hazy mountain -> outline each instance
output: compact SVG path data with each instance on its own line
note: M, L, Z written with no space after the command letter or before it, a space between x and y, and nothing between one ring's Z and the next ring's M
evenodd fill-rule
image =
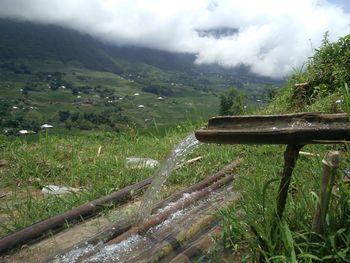
M271 82L271 79L260 77L250 73L247 68L243 67L232 69L225 69L217 65L207 65L199 66L194 64L195 58L195 54L173 53L148 48L134 47L120 47L98 41L90 36L79 32L52 25L36 24L12 20L0 19L0 60L29 60L33 59L38 60L58 60L65 63L72 62L78 63L90 69L115 72L121 74L124 70L123 65L117 62L126 61L131 63L138 62L151 65L166 70L175 70L189 73L194 72L218 73L231 74L244 82L248 79L258 82ZM200 32L203 34L228 34L228 29L220 29L220 32Z
M218 114L220 93L233 85L248 95L249 103L256 106L264 95L264 84L276 84L273 80L256 76L245 67L226 69L214 64L206 65L195 65L196 54L173 53L154 49L128 46L122 47L104 43L86 34L56 26L0 19L0 131L10 131L17 135L20 129L38 131L43 123L49 123L59 128L87 130L93 129L118 131L130 126L145 127L174 124L189 119L205 119ZM201 32L203 37L214 34L223 35L236 33L233 29L221 29L214 32L210 31Z

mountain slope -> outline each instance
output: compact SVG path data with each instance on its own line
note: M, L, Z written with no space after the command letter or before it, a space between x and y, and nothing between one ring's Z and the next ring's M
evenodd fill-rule
M102 70L122 73L122 63L126 61L133 63L137 62L147 64L165 70L172 70L196 73L200 72L209 73L230 74L239 79L245 80L249 79L260 82L275 82L268 78L260 77L250 73L247 68L242 67L231 69L226 69L214 64L210 65L194 65L195 54L173 53L154 49L128 46L126 47L120 47L103 43L91 37L91 36L57 26L51 25L37 24L5 19L0 19L0 60L15 59L38 59L45 60L49 59L61 61L65 63L72 62L78 62L90 69Z
M252 101L261 97L263 84L276 82L250 74L246 68L242 67L234 70L224 69L216 65L198 66L194 64L195 56L191 54L179 54L138 47L119 47L100 42L88 35L56 26L21 22L13 20L0 19L0 110L3 114L0 123L1 128L32 129L37 130L41 123L49 122L64 128L95 129L105 129L120 130L131 124L140 127L171 124L191 118L207 118L217 114L219 104L218 93L233 85L249 92Z

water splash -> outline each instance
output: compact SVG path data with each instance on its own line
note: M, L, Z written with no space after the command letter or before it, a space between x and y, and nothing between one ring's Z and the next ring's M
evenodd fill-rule
M176 165L184 159L186 155L190 153L198 146L200 142L195 137L194 132L177 145L170 153L166 159L162 164L156 173L152 182L152 183L144 195L140 207L139 221L149 218L149 217L154 206L159 200L159 193L162 186Z
M89 258L84 260L82 263L89 263L112 262L125 262L128 257L135 258L137 254L134 254L134 252L139 250L142 248L148 248L151 243L146 239L148 238L138 235L132 235L127 239L117 244L109 245L105 246L96 254Z

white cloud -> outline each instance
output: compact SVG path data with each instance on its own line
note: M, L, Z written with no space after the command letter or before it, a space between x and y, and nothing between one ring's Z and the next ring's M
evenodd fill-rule
M255 73L267 76L280 77L290 73L295 68L301 67L303 63L312 53L312 47L319 47L323 34L328 30L332 40L349 33L350 15L338 6L324 0L193 0L88 0L0 0L0 17L17 18L36 22L56 24L84 32L103 40L121 45L138 45L179 52L191 52L197 54L197 63L218 63L227 67L245 64ZM239 28L239 33L234 35L220 38L206 37L199 36L195 29L211 29L220 27Z

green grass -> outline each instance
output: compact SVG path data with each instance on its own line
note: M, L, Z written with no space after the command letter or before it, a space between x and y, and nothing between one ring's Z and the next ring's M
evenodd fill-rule
M255 262L261 254L267 262L312 262L316 261L341 262L348 262L350 254L350 237L350 216L349 212L350 204L349 185L343 184L343 170L346 169L348 156L346 155L339 171L337 189L333 194L327 221L327 229L325 237L319 237L315 238L315 234L311 232L312 221L317 203L317 196L319 191L322 174L322 157L326 151L339 147L340 146L307 146L302 150L320 154L320 157L312 157L300 156L294 172L283 220L279 222L276 229L270 233L276 209L276 203L277 191L283 164L283 155L284 147L276 146L240 146L235 149L241 152L245 161L238 171L239 179L233 186L242 193L242 202L239 202L235 208L222 211L222 215L224 227L225 246L234 251L231 253L241 253ZM262 251L262 244L267 247Z
M132 128L126 133L121 134L111 133L89 133L85 135L62 135L46 134L25 138L0 137L0 160L7 160L10 164L0 168L0 193L5 195L1 200L0 217L3 221L0 228L0 236L7 234L41 220L62 212L83 203L105 195L151 176L155 173L155 169L129 169L125 167L125 158L132 156L153 158L160 161L164 160L171 149L195 127L190 124L185 124L163 130L150 130L140 133ZM169 179L167 183L173 190L196 182L205 176L218 169L235 157L229 147L224 147L228 151L213 152L211 146L203 145L199 149L187 157L188 158L204 154L204 161L176 171ZM73 187L82 187L86 191L61 197L49 196L42 196L41 191L42 187L49 184ZM97 155L99 147L101 147L101 155ZM168 191L163 195L170 195Z
M279 175L282 170L284 146L256 146L203 144L186 158L204 155L203 161L183 168L173 173L167 182L167 187L162 194L166 196L176 189L195 183L205 176L219 169L238 156L244 158L244 162L237 172L239 177L233 184L234 189L242 193L242 200L234 207L220 212L224 229L224 244L228 254L236 254L244 260L257 261L261 254L267 262L315 262L319 261L338 262L348 262L350 243L350 190L348 185L342 183L343 171L347 169L349 157L343 146L307 146L302 150L319 154L319 157L311 157L301 156L297 163L293 176L284 217L272 235L271 228L275 212ZM57 214L153 175L156 170L128 170L124 164L125 158L129 156L147 157L163 161L173 146L189 133L199 128L200 124L195 125L188 123L170 127L163 126L159 127L153 125L144 130L140 130L129 127L125 133L97 132L78 133L75 135L62 133L46 134L25 138L0 137L1 143L0 159L9 160L9 165L0 169L0 189L7 194L2 200L0 217L4 218L0 228L2 236L41 220ZM332 200L327 219L327 231L325 237L316 237L311 231L312 220L316 206L322 171L322 157L325 152L334 149L343 150L344 154L337 185L338 189L332 196ZM73 194L62 197L45 197L40 193L42 185L53 184L75 187L82 187L88 190ZM102 147L101 155L97 157L97 150ZM266 246L263 251L262 244Z
M220 169L226 164L239 156L244 158L244 162L237 172L238 178L233 184L234 189L242 193L242 200L234 207L221 212L224 230L224 246L233 254L237 253L249 260L256 261L260 251L268 262L312 262L319 260L334 262L345 262L349 259L350 199L350 186L341 183L343 173L339 173L339 189L333 195L327 223L327 235L319 240L314 241L311 231L312 218L315 210L322 171L321 159L324 153L340 146L308 146L302 150L320 154L319 158L301 156L297 163L283 220L278 225L276 242L270 232L275 209L279 177L283 164L283 156L284 146L243 146L203 144L186 158L204 155L203 161L185 167L173 173L167 182L164 195L169 195L171 191L195 183L205 176ZM188 123L177 127L157 129L153 128L141 131L131 129L126 133L90 133L83 135L68 135L42 134L31 139L0 137L0 159L9 161L9 165L0 169L0 190L7 194L2 201L0 216L8 219L1 224L2 236L41 220L57 214L153 175L156 170L131 170L126 168L124 164L126 157L131 156L147 157L163 161L171 149L190 132L200 127ZM86 191L61 197L49 196L45 197L40 193L42 186L52 184L75 187L83 187ZM340 171L345 170L349 156L345 155ZM267 244L267 249L261 252L259 238ZM97 156L98 148L102 147L101 155Z
M267 262L350 262L350 185L344 182L344 176L349 170L349 161L350 154L348 145L309 145L301 149L320 155L316 157L300 156L294 171L283 219L275 224L276 200L280 175L282 171L284 146L236 146L236 151L241 152L245 160L244 165L238 170L239 178L233 186L242 193L242 200L234 208L221 211L224 229L224 244L231 254L241 257L243 261L256 262L260 260ZM289 113L299 111L309 112L314 111L328 113L349 112L349 94L345 80L349 78L350 73L348 67L343 65L349 61L334 55L328 54L330 48L338 48L336 44L326 45L317 50L315 57L310 60L305 69L292 75L285 84L278 95L266 108L259 111L260 114ZM316 208L322 175L322 158L328 150L340 150L342 161L337 173L336 183L331 195L331 200L326 218L326 229L323 237L312 232L312 223ZM308 82L309 86L305 91L306 96L298 96L294 84ZM349 50L349 41L346 45L341 42L343 51ZM321 69L326 70L332 77L322 73ZM341 74L335 69L342 68Z
M81 127L77 122L61 121L57 118L59 111L68 111L72 113L80 113L81 117L86 113L102 114L108 117L118 129L124 130L127 125L135 125L140 128L148 127L151 125L166 126L192 119L196 120L203 119L216 115L218 111L219 99L213 91L204 91L196 89L192 86L184 84L180 85L182 73L165 71L149 66L136 64L135 68L131 68L133 73L131 78L128 74L120 75L112 73L95 71L69 64L65 64L55 61L23 61L31 70L33 74L16 74L0 68L0 86L1 94L0 103L9 103L10 109L6 115L6 119L17 119L22 116L27 122L37 122L36 126L49 122L56 127L67 127L67 123L74 127ZM54 72L62 72L62 82L67 83L80 92L74 95L70 88L53 90L48 87L49 80L45 79L50 73L54 76ZM156 99L159 95L145 92L141 89L149 85L161 85L174 90L172 97L165 97L163 101ZM87 129L106 129L102 124L90 123ZM31 129L23 123L18 129ZM23 94L19 89L28 88L27 94ZM47 72L41 77L36 76L37 72ZM140 105L145 105L144 109L137 108ZM20 108L17 110L12 109L13 105ZM134 96L134 93L139 93L139 96ZM8 128L4 123L3 128Z
M66 80L73 83L76 87L102 85L106 92L125 98L117 104L131 120L122 133L104 132L80 132L75 129L67 136L63 127L53 130L53 133L23 138L0 137L0 159L8 161L8 165L0 167L0 191L5 194L0 205L0 236L4 235L98 197L102 196L153 175L155 170L128 170L123 163L128 156L147 157L163 161L168 153L182 138L200 126L191 124L191 119L204 119L217 114L218 98L211 92L197 92L186 83L180 86L175 96L159 102L154 94L142 93L142 84L128 81L126 76L87 70L73 65L68 66L55 62L50 62L46 70L64 72ZM203 144L187 157L204 156L203 161L183 168L173 173L168 180L164 195L169 195L170 191L195 183L208 174L218 170L236 157L243 157L244 161L237 171L238 179L233 182L234 190L240 192L242 197L235 207L220 211L223 227L224 246L227 253L241 258L243 262L256 262L261 257L267 262L350 262L350 185L343 182L344 173L349 171L350 150L342 145L309 145L302 149L320 156L300 156L294 171L283 219L275 225L276 201L285 146L260 146ZM304 71L296 72L286 83L279 95L264 109L258 113L272 114L300 111L349 112L349 93L341 87L314 81L317 74L311 68ZM25 113L44 122L47 118L57 121L57 109L62 108L84 112L112 109L117 105L105 106L105 98L81 92L82 99L94 99L96 103L91 107L72 105L69 90L47 91L44 85L39 86L37 91L29 91L38 107L43 109L47 116L43 117L38 110ZM317 204L322 172L322 158L327 151L336 149L342 152L342 159L326 219L326 232L323 237L311 232L312 222ZM8 100L25 105L29 104L18 91L27 81L26 76L19 76L17 82L14 75L5 74L0 87ZM53 184L75 187L83 187L86 191L61 197L44 197L40 192L42 185ZM138 65L137 70L145 79L164 84L178 80L171 72L161 72L157 69ZM316 83L303 101L295 101L294 84L310 80ZM211 80L217 88L224 85L219 77L211 76ZM170 122L188 120L186 124L169 127ZM247 84L247 88L254 89L258 95L257 85ZM51 104L44 103L48 97L55 101ZM137 109L138 104L144 104L144 109ZM96 155L100 146L102 150L101 155ZM139 92L141 96L133 96L133 92ZM140 131L134 126L147 128ZM38 70L39 64L32 67ZM13 87L17 92L10 92ZM152 119L145 123L146 118Z

